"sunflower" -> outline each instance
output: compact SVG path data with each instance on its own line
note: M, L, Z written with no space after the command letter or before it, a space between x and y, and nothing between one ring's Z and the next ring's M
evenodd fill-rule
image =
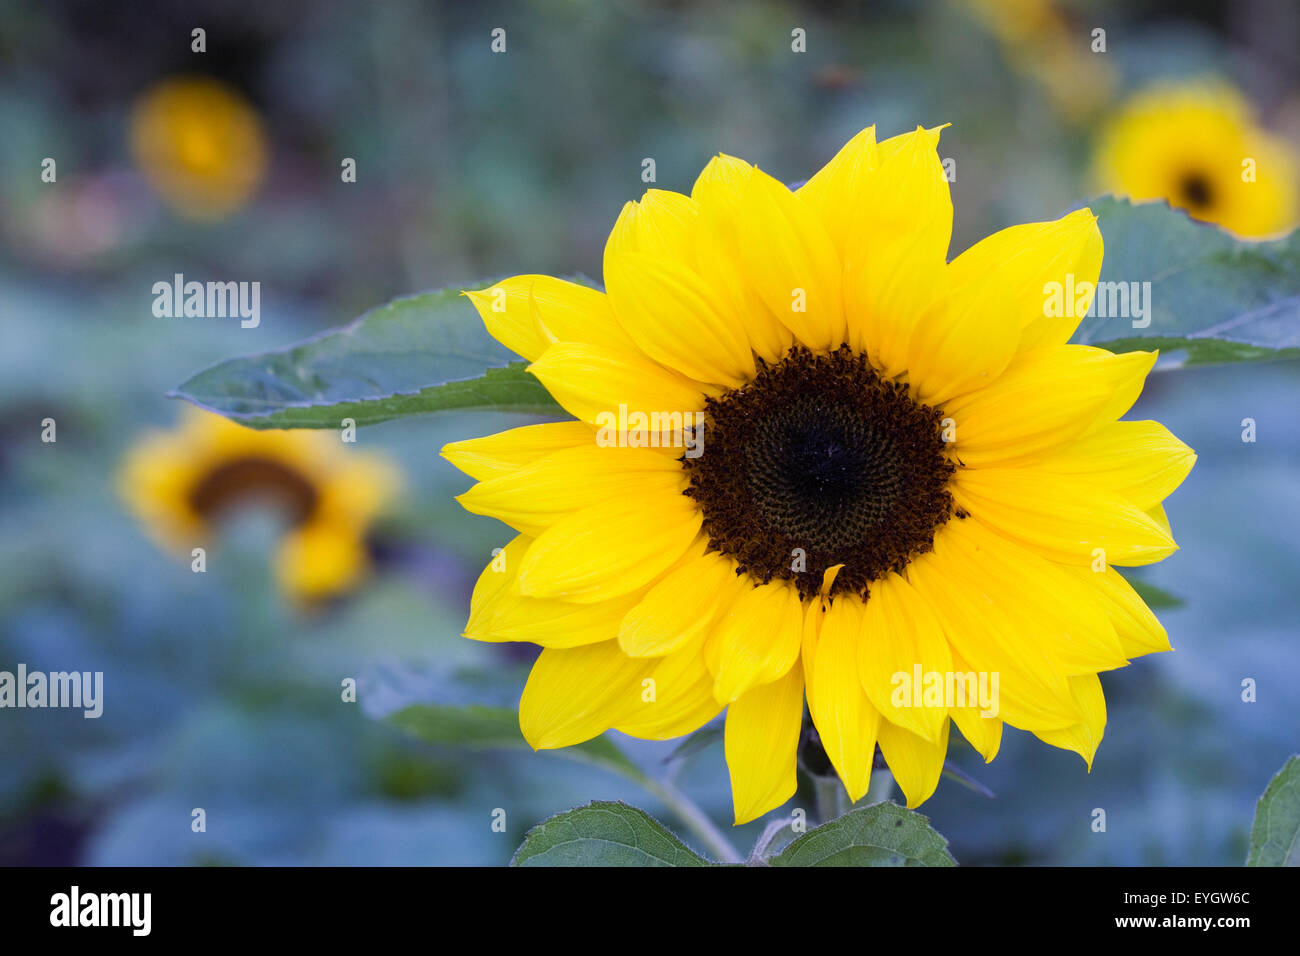
M118 472L119 493L153 538L163 547L188 557L194 547L211 548L219 522L240 507L254 503L271 505L284 519L285 528L274 562L278 585L294 599L308 603L340 594L361 579L369 568L364 536L374 516L391 498L398 485L398 472L385 459L348 453L335 435L312 431L260 431L244 427L212 413L189 408L176 430L149 432L130 449Z
M571 746L613 728L640 738L667 739L694 731L726 709L725 743L738 825L779 806L793 794L805 709L852 801L866 794L877 746L912 807L927 799L938 784L952 723L988 761L998 752L1004 721L1092 761L1107 719L1098 673L1169 646L1164 629L1113 565L1148 565L1177 550L1160 503L1188 473L1195 455L1158 422L1117 420L1135 401L1156 355L1067 344L1080 319L1044 315L1047 283L1097 281L1103 241L1091 211L1001 230L947 263L953 211L932 128L878 142L869 127L796 192L739 158L714 157L686 195L653 189L623 209L604 248L605 293L542 275L519 276L470 295L492 336L531 361L530 370L576 420L527 426L446 446L443 455L478 482L458 499L469 511L499 518L520 532L482 572L472 596L467 638L542 645L520 701L521 730L534 749ZM999 688L992 703L963 692L978 677Z
M1079 35L1088 33L1067 20L1053 0L950 0L950 5L974 16L997 40L1007 61L1014 70L1039 84L1055 107L1071 122L1084 122L1109 101L1117 81L1109 57L1097 55Z
M166 80L143 94L132 111L130 138L133 156L149 182L171 207L185 217L202 220L222 219L242 207L261 182L268 161L265 136L257 114L240 94L215 80L201 77L183 77Z
M1259 128L1247 103L1233 90L1224 86L1192 84L1157 86L1132 98L1103 130L1094 162L1099 187L1140 201L1163 199L1195 218L1219 225L1245 238L1264 237L1291 230L1297 223L1297 177L1300 173L1293 148Z

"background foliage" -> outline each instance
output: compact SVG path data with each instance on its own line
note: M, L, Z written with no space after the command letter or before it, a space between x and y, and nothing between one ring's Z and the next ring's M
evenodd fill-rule
M807 176L853 133L874 121L884 134L951 120L941 152L956 159L954 252L1007 223L1055 217L1087 195L1088 125L1023 70L1023 63L957 4L586 3L307 5L109 5L0 3L0 318L0 668L105 670L108 698L99 721L60 711L0 711L0 863L508 863L534 824L590 801L627 801L678 828L658 798L608 766L610 751L533 755L507 732L530 652L459 639L473 578L508 532L451 501L467 481L436 455L441 443L535 420L496 412L407 419L363 429L360 444L392 454L408 472L408 493L374 541L381 572L361 594L311 617L283 605L267 575L268 516L254 514L231 530L221 557L203 577L159 554L117 502L107 477L142 428L172 423L177 409L164 393L221 359L287 346L396 297L518 271L598 275L603 238L621 203L642 191L641 159L655 157L660 187L684 189L718 150L747 157L791 183ZM1297 745L1300 594L1300 425L1296 420L1296 363L1200 368L1154 377L1132 417L1160 418L1201 455L1197 468L1167 507L1183 550L1143 578L1185 602L1161 612L1176 650L1103 677L1111 720L1094 768L1011 730L992 766L958 743L952 759L997 794L988 800L947 780L923 810L960 863L1240 864L1246 857L1256 799ZM124 131L134 97L162 77L194 71L217 76L252 100L266 127L273 159L267 181L249 206L224 222L197 224L172 215L132 165ZM1300 129L1297 69L1234 4L1062 5L1078 29L1107 24L1117 90L1153 76L1213 71L1239 81L1279 128ZM193 278L261 280L263 323L254 330L223 320L153 318L151 286L179 271ZM717 821L730 819L720 743L691 748L617 739L638 768L690 792ZM496 708L501 746L451 747L447 730L383 720L413 705ZM789 54L790 27L808 29L809 53ZM510 52L490 54L488 32L506 25ZM39 181L42 157L58 157L58 185ZM189 30L207 28L209 53L190 53ZM341 703L338 683L358 678L360 703ZM58 419L58 444L39 442L40 419ZM339 182L340 157L358 159L357 183ZM208 833L190 832L190 809L207 809ZM1107 809L1108 832L1090 831L1094 807ZM1258 442L1241 443L1244 417L1257 420ZM1240 700L1245 677L1258 681L1258 702ZM505 833L490 828L496 807L508 809ZM743 847L757 839L761 820L736 836Z

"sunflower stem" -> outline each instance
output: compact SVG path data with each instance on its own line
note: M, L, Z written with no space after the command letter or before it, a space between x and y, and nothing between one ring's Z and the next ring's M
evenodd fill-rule
M847 795L837 776L822 776L818 775L812 777L814 784L818 817L822 824L828 823L842 815L847 811Z
M778 819L768 823L745 863L749 866L758 866L767 865L767 858L776 837L791 827L791 819Z
M744 859L724 834L720 831L699 806L669 783L646 778L642 785L672 810L678 817L713 853L721 863L743 863Z
M872 773L869 783L868 791L864 799L865 806L886 802L892 796L894 780L891 772L887 769L876 769Z

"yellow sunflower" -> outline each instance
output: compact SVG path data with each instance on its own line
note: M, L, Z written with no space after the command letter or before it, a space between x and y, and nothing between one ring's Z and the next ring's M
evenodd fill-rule
M1012 68L1040 84L1058 110L1072 122L1083 122L1109 101L1117 82L1109 57L1093 52L1092 32L1067 21L1058 5L1050 0L950 0L951 5L973 15L993 34Z
M183 77L166 80L144 93L133 109L130 135L133 157L151 185L174 210L191 219L210 220L223 218L242 207L261 182L267 165L267 147L262 126L255 111L240 94L215 80L201 77Z
M988 761L997 753L1004 721L1092 760L1106 721L1098 673L1169 645L1161 625L1112 565L1149 565L1177 549L1160 503L1187 475L1195 455L1157 422L1117 422L1136 399L1156 356L1066 344L1080 319L1045 316L1045 287L1072 274L1076 286L1098 279L1103 243L1091 211L1002 230L947 263L953 211L932 128L878 142L869 127L796 192L748 163L722 154L708 163L688 196L656 189L623 209L605 247L605 293L543 275L520 276L470 295L492 335L520 355L575 421L534 425L446 446L443 455L479 482L458 499L472 512L498 517L519 532L478 578L465 636L478 640L535 642L543 647L520 699L521 729L533 748L569 747L611 729L658 740L692 732L726 708L725 745L738 824L778 807L794 793L805 700L820 740L853 801L866 794L877 744L912 807L935 791L953 724ZM981 703L975 687L982 679L997 692Z
M1163 199L1195 218L1217 224L1247 239L1287 232L1297 224L1297 184L1300 173L1294 148L1259 128L1241 95L1225 86L1203 85L1161 85L1132 98L1103 130L1094 163L1098 187L1141 201Z
M189 407L176 430L149 432L130 449L118 472L119 493L150 535L164 548L189 557L194 547L211 548L220 520L238 508L253 503L268 504L282 514L286 527L274 562L280 587L294 599L306 602L327 598L347 590L363 577L369 567L364 535L377 512L391 499L399 483L398 471L382 457L352 453L344 448L337 434L305 430L259 431L239 425L217 415Z

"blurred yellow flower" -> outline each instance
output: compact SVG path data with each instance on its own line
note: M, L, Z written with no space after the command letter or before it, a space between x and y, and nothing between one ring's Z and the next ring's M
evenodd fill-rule
M1039 84L1056 110L1071 122L1082 123L1109 101L1117 81L1109 59L1101 52L1094 52L1095 40L1091 32L1069 23L1051 0L950 0L954 5L965 9L975 16L997 40L1008 63L1015 71Z
M1249 106L1237 92L1225 86L1200 84L1155 86L1131 99L1105 129L1100 139L1095 162L1098 187L1139 201L1163 199L1195 218L1219 225L1243 237L1260 238L1290 231L1297 223L1297 161L1294 148L1258 127Z
M178 428L145 434L129 451L118 473L118 492L160 546L189 556L194 547L210 548L218 522L238 507L256 503L271 504L284 518L286 527L274 562L278 583L292 598L306 602L331 597L354 586L369 570L364 537L374 517L396 492L401 478L395 467L380 456L358 454L345 449L336 434L311 430L253 430L208 412L188 408Z
M262 181L267 164L267 149L263 128L253 108L238 93L211 78L183 77L164 81L145 93L135 105L131 120L131 148L135 161L153 187L176 212L189 218L210 220L224 218L242 207Z

